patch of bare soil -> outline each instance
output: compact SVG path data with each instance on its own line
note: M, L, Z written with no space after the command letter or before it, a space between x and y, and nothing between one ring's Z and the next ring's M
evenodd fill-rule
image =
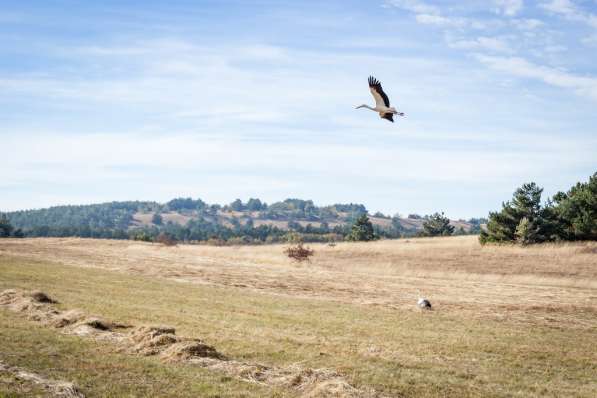
M75 384L68 382L54 380L46 378L41 375L34 373L18 367L10 366L0 360L0 374L4 374L21 382L29 383L40 387L53 397L68 398L84 398L84 395Z
M372 397L379 396L372 390L358 389L350 385L343 376L332 370L304 368L296 365L287 367L269 367L264 365L246 363L230 359L199 339L177 336L173 327L149 325L133 327L116 323L97 317L90 317L78 310L61 311L55 308L56 301L41 292L27 292L10 289L0 292L0 305L24 315L31 320L39 322L46 326L60 329L63 333L112 342L118 345L123 351L133 354L148 356L158 356L162 361L192 364L224 373L230 376L249 382L292 389L299 392L303 397ZM83 395L57 395L68 397L78 397ZM121 329L130 329L127 333ZM79 393L73 385L73 391Z

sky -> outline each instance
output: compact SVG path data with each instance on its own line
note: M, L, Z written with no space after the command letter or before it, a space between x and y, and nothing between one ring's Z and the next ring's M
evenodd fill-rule
M597 0L467 0L263 1L0 1L0 211L122 200L153 200L164 202L175 197L191 197L222 204L255 196L269 203L287 198L313 199L319 205L354 202L391 215L443 211L452 218L479 217L499 208L522 183L533 181L545 188L545 197L566 189L597 171ZM354 110L357 104L375 104L366 84L369 74L379 78L393 105L407 115L392 124L367 109Z

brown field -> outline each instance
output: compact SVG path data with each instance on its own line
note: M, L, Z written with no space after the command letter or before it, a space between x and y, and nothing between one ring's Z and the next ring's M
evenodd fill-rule
M190 216L185 215L175 212L164 212L159 214L161 214L163 219L163 223L171 222L179 224L184 225L194 218ZM133 217L133 226L149 226L153 225L151 221L153 216L156 213L150 212L146 213L136 212Z
M224 247L202 246L165 247L155 244L124 241L73 239L0 239L0 291L8 288L39 289L57 298L62 305L130 324L169 324L183 335L201 338L231 358L269 366L329 369L342 375L352 386L383 396L566 396L597 397L597 243L545 245L530 247L480 246L474 236L445 238L428 238L362 243L340 243L335 246L310 245L316 252L312 262L298 265L284 258L282 245ZM75 381L88 396L122 395L157 396L300 396L295 390L250 383L194 366L165 364L156 359L126 356L105 344L62 335L1 309L0 339L11 342L0 346L0 359L12 366L26 367L57 379ZM435 309L423 313L414 306L420 295L429 298ZM25 391L6 381L7 392ZM90 371L89 361L101 363L100 371Z

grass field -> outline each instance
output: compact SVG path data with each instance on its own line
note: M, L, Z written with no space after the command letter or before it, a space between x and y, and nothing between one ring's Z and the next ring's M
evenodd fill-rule
M197 246L164 247L140 242L74 239L0 239L0 290L12 288L44 291L59 301L58 308L75 308L119 322L134 324L166 324L176 327L177 334L200 338L234 360L280 367L296 366L337 371L355 388L375 391L378 396L432 397L501 396L597 396L597 243L550 245L531 247L480 247L474 236L339 244L335 247L312 245L316 253L311 263L296 265L283 256L283 246L227 247ZM242 381L218 372L186 364L166 364L157 358L128 355L107 342L67 335L0 308L0 360L57 379L75 382L87 396L296 396L301 394L293 389ZM0 373L0 388L7 394L33 394L35 389ZM421 313L415 306L418 296L430 298L435 310Z

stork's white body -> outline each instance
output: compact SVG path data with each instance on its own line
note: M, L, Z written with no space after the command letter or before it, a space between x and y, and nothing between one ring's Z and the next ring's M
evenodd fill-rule
M375 108L365 104L356 107L356 109L365 108L379 113L380 118L386 119L394 123L393 115L404 116L404 113L397 111L394 107L390 107L390 103L388 97L382 89L381 84L378 80L371 76L370 75L369 80L369 85L370 91L374 98L375 102Z
M419 298L417 303L420 309L431 309L432 307L430 301L425 298Z

